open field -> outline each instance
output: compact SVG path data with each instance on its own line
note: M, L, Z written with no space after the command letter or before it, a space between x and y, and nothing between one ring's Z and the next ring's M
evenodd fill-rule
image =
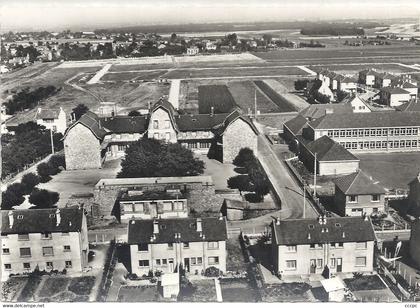
M228 89L225 85L209 85L205 86L198 86L198 94L199 114L209 114L213 111L215 113L229 113L235 106L235 102L231 94Z
M129 71L146 70L158 70L156 69L163 70L175 67L172 63L164 63L158 64L160 63L157 63L153 64L119 64L117 65L115 64L110 67L109 72L125 72Z
M397 74L403 73L416 72L416 70L396 64L388 63L390 64L345 64L323 65L309 66L308 68L314 70L323 68L324 69L328 69L335 72L340 73L357 73L362 70L371 68L375 69L380 72L396 73Z
M397 188L408 189L408 183L416 177L420 168L420 152L402 152L400 153L365 154L359 154L355 155L360 159L360 168L371 176L376 180L380 181L380 183L388 189Z
M154 71L124 72L120 72L106 73L100 80L101 82L106 81L120 81L141 80L150 80L158 78L166 72L167 71L163 71L157 70L159 71Z
M267 84L263 81L254 81L254 82L260 90L264 93L279 107L281 113L282 112L291 112L296 111L296 108L292 105L290 104L288 100L287 100L277 92L274 90Z

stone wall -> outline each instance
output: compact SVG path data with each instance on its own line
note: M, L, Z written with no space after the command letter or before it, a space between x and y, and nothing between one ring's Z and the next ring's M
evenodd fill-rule
M251 149L256 153L257 151L257 135L248 123L239 117L238 119L229 125L225 131L223 135L223 163L231 163L238 153L240 149L247 147Z
M101 168L101 147L100 142L88 128L83 125L78 123L68 131L67 135L64 140L64 147L66 166L66 170L91 169Z

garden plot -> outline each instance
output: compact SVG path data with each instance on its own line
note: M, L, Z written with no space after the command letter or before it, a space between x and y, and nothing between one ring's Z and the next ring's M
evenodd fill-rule
M254 288L251 284L249 280L245 279L240 279L236 278L228 279L222 279L220 282L222 293L223 302L255 302L260 301L260 296L258 290Z
M62 276L64 277L56 277L52 276L44 278L44 283L41 285L37 295L37 300L41 302L67 302L72 301L81 302L85 302L89 300L89 296L92 290L95 283L96 277L91 276L77 277L73 278Z
M211 112L218 113L229 113L236 105L234 100L231 94L228 89L225 85L208 85L204 86L198 86L198 92L199 114L210 114Z

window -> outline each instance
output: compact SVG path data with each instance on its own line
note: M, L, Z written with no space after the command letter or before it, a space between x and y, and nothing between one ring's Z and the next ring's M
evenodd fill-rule
M286 260L286 268L290 270L292 269L296 269L297 263L297 261L295 260Z
M357 203L358 201L358 199L356 195L349 195L348 198L348 202L351 203Z
M201 265L202 263L202 257L197 257L197 265Z
M319 269L322 268L323 264L323 259L317 259L316 263L316 267Z
M142 267L149 267L149 260L139 260L139 266Z
M310 244L310 248L313 249L315 249L315 244L311 243L313 244Z
M158 129L159 127L159 121L158 120L154 120L153 123L153 127L154 129Z
M23 268L26 269L30 269L31 268L30 263L23 263Z
M367 242L356 242L356 249L367 249Z
M65 261L65 268L72 268L72 261Z
M143 244L138 244L138 251L148 251L148 244L146 243L141 243Z
M344 248L343 247L343 242L339 242L341 243L338 243L338 247Z
M209 257L208 260L209 265L212 265L219 264L219 257Z
M29 248L20 248L20 257L31 257L31 249Z
M168 129L170 128L170 121L169 120L165 120L165 128Z
M9 248L3 248L2 250L3 254L10 254L10 252Z
M335 248L337 244L338 243L332 242L330 244L331 247Z
M68 252L72 250L71 249L70 245L64 245L64 252Z
M49 261L50 262L46 262L46 268L48 269L52 269L53 267L53 262Z
M42 233L41 238L44 239L52 239L52 234L48 232L44 232L46 233Z
M121 152L126 150L126 145L118 145L118 151L120 151Z
M168 141L171 139L171 134L168 132L166 132L165 135L165 140Z
M366 266L366 257L356 257L356 266L358 266L362 267Z
M376 195L372 195L371 197L371 201L374 202L379 202L380 200L380 195L374 194Z
M154 133L154 137L152 138L156 139L159 139L159 133Z
M168 243L168 249L171 250L173 249L173 243Z
M7 270L11 270L12 269L11 264L4 264L4 269Z
M18 240L23 240L21 241L25 240L29 240L29 234L25 233L27 234L18 234Z
M167 265L167 259L162 259L162 265Z
M296 252L297 250L297 246L295 245L288 245L287 247L287 251L290 252Z
M188 249L189 247L189 243L187 242L183 242L183 248L184 248Z
M208 249L218 249L219 247L219 243L217 242L208 242Z
M157 266L160 266L161 264L161 260L160 259L156 259L155 262Z
M197 263L197 261L195 257L192 257L190 262L192 266L193 265L196 265Z
M336 259L335 258L331 258L330 260L331 268L335 268L336 266Z
M43 247L42 250L43 252L43 256L52 256L54 255L53 251L53 247Z

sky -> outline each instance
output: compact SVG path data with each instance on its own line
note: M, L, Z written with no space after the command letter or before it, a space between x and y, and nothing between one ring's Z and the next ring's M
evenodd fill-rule
M387 19L391 18L420 17L420 0L284 0L161 0L29 0L0 0L0 30L5 31L12 30L58 30L68 29L83 30L92 30L98 27L108 27L160 24L206 23L219 22L244 22L267 21L340 19L356 18L367 19Z

